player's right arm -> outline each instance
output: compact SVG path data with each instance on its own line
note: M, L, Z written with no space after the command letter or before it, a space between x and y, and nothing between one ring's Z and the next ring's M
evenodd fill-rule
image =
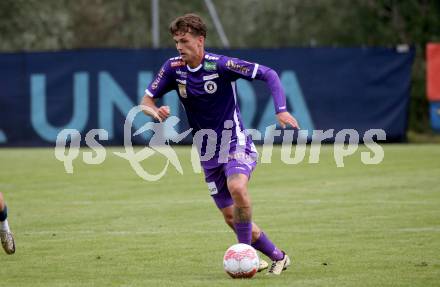
M157 120L162 121L166 120L166 118L170 115L170 111L169 106L162 106L158 107L155 103L155 101L157 101L145 94L141 102L143 113L150 116Z
M156 119L160 121L164 121L170 114L170 110L168 106L162 106L158 107L156 104L156 101L168 92L174 89L174 82L170 65L169 59L161 68L157 74L154 79L149 85L145 92L144 96L141 102L143 108L143 112L147 115L151 116Z

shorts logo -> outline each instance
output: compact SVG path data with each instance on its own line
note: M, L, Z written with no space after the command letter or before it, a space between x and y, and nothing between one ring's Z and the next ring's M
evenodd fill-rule
M185 84L181 84L179 83L178 85L179 93L182 98L187 98L186 87L186 85Z
M208 182L207 185L208 183L208 187L210 194L210 195L214 195L218 193L218 190L216 186L215 182Z
M212 94L216 92L217 90L217 84L213 81L206 81L204 85L204 89L207 93Z
M204 64L204 69L207 71L215 71L216 69L216 63L214 62L205 61Z

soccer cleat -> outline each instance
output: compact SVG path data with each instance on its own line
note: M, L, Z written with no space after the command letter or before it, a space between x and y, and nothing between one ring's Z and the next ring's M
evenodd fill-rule
M7 231L0 231L0 238L3 248L7 254L14 254L15 252L15 244L14 240L13 235L11 232Z
M265 261L266 260L260 259L259 263L259 267L257 271L258 272L260 272L268 268L269 264Z
M287 269L287 267L291 264L289 256L283 252L284 254L284 258L278 261L273 261L267 273L269 275L279 275L281 274L283 270Z

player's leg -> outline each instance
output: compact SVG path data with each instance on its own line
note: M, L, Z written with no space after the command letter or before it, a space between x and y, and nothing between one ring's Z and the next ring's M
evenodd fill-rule
M7 207L3 197L3 195L0 191L0 240L4 249L7 254L11 254L15 253L15 244L14 239L9 227L7 217Z
M252 246L257 250L258 250L267 256L273 261L278 261L283 259L284 253L278 248L276 246L260 228L255 222L252 222ZM234 218L233 216L234 210L233 206L228 206L228 207L220 209L224 217L225 222L235 231L234 226Z
M234 201L233 212L234 227L237 235L238 241L240 243L251 245L252 239L252 210L250 197L247 191L247 185L248 179L247 175L240 173L235 173L227 175L227 186L233 200Z
M278 275L290 265L290 259L287 254L286 254L275 245L262 230L259 237L252 243L253 247L261 252L267 256L272 260L272 264L268 271L268 274L273 274Z
M227 225L235 232L234 219L234 205L231 205L220 209L221 212ZM261 231L259 227L253 222L252 223L252 243L253 243L260 237Z
M226 178L234 174L240 174L245 176L246 181L244 185L246 188L246 196L249 197L247 193L247 182L249 177L255 166L255 163L242 163L235 161L231 161L226 164L225 169L221 167L213 169L208 169L204 168L205 178L212 196L217 206L222 213L226 224L232 228L239 238L234 217L235 205ZM273 262L270 270L272 274L278 274L290 264L289 258L273 244L255 223L251 222L250 232L251 238L249 244L273 260ZM260 266L259 271L267 268L267 264L264 260L260 260ZM240 192L238 187L233 186L232 189L236 188L235 192ZM278 272L280 265L282 270Z
M226 177L222 166L218 168L204 168L205 176L206 181L212 197L216 205L223 215L226 223L235 233L235 228L234 224L233 213L234 209L233 204L233 200L229 191L226 184ZM268 264L265 260L260 260L260 265L258 271L258 273L268 268ZM252 232L252 236L256 238L256 232Z
M234 207L235 206L231 205L226 207L218 209L222 212L225 221L228 226L235 232L234 218L233 213L234 215ZM254 223L252 223L252 243L256 241L259 238L261 231L258 226ZM260 262L258 270L258 272L260 272L268 268L269 264L264 260L260 258Z
M265 233L260 230L257 225L252 223L252 213L250 196L247 191L248 178L253 170L254 166L236 161L231 161L226 165L227 185L234 202L233 215L234 226L239 242L249 244L269 257L273 262L268 272L270 274L274 274L278 275L290 265L290 259L285 253L275 246ZM256 239L254 242L252 236L253 232Z

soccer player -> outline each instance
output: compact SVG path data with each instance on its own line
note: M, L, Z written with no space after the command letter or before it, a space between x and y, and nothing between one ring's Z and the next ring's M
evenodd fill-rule
M268 67L238 59L206 52L204 48L207 29L201 18L194 14L187 14L175 19L170 26L170 31L180 55L166 61L146 90L141 104L146 107L143 112L163 122L170 114L169 106L156 106L155 101L171 90L176 90L185 109L193 134L200 130L212 129L218 137L216 141L207 140L199 144L200 153L207 152L211 148L215 149L210 159L201 161L209 191L217 206L223 214L226 223L235 231L239 243L249 244L273 260L267 274L279 274L290 265L289 256L279 249L252 220L251 200L247 190L247 185L251 174L256 165L257 152L250 136L245 135L236 96L235 80L242 79L251 80L256 79L264 81L270 90L275 104L276 117L283 128L287 125L298 128L297 122L286 109L286 99L277 73ZM222 142L222 134L224 130L231 132L231 137ZM268 264L264 262L259 270L267 268ZM221 153L227 150L226 157Z
M14 239L9 227L7 217L7 207L4 200L3 195L0 191L0 238L3 248L7 254L11 254L15 253L15 244Z

